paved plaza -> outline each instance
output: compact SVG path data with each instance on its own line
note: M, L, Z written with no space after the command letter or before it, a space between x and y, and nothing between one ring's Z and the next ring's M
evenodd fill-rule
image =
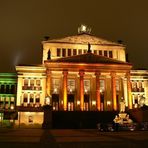
M18 148L16 147L23 148L35 147L37 148L41 147L44 148L48 147L53 148L51 147L60 148L87 148L91 147L93 148L98 147L102 148L109 147L127 147L133 148L136 147L148 147L148 131L135 131L131 132L127 131L117 132L100 132L94 129L64 129L43 130L41 129L0 129L0 147L5 147L5 148L9 147L14 148Z

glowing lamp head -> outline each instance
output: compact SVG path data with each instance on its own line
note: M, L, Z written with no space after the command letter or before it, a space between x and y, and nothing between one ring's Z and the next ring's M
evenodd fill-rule
M110 106L111 105L111 101L107 101L107 105Z
M10 108L12 111L14 109L14 105L11 105Z
M77 104L78 105L80 105L80 101L78 99Z
M96 101L92 101L92 105L95 106L96 105Z

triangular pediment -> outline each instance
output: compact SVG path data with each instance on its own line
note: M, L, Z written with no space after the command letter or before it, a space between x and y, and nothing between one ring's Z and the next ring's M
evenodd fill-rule
M61 58L48 60L45 62L49 62L54 63L52 62L56 63L54 62L61 63L79 63L94 64L92 63L97 64L120 64L131 65L130 63L117 60L103 56L98 55L91 53L87 53L85 54L84 54L73 56Z
M89 44L87 43L94 45L106 45L119 46L123 46L123 45L118 43L106 40L107 39L100 38L90 34L82 33L84 34L73 35L75 36L70 36L63 38L55 39L51 39L43 42L46 43L61 43L76 44Z

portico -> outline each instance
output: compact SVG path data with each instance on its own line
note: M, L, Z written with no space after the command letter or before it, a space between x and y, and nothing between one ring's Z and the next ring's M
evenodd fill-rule
M51 96L56 93L59 96L58 101L58 106L57 110L67 110L71 111L78 110L84 111L91 110L101 111L114 110L116 111L119 110L119 104L121 97L124 97L123 79L127 79L127 84L128 96L128 104L132 103L131 102L130 97L130 83L127 76L132 66L132 65L128 63L105 58L101 56L90 53L86 53L86 54L58 59L56 60L49 60L45 61L45 67L50 70L50 75L47 75L47 80L49 79L48 76L50 77L50 81L47 81L47 86L46 90L49 90L48 86L52 87L50 92ZM54 79L60 82L59 86L57 88L53 83ZM77 62L77 59L81 59L82 63ZM68 100L68 94L71 94L71 98ZM55 92L54 91L55 89L59 89ZM129 108L131 107L129 104ZM68 109L68 105L70 109ZM68 102L71 101L71 103Z

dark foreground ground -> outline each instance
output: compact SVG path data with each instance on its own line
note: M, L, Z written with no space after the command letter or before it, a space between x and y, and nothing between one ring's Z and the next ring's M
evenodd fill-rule
M32 129L0 129L0 148L29 148L33 147L38 148L86 148L104 148L108 147L119 148L123 147L126 148L139 148L148 147L148 131L136 131L130 132L132 131L112 132L100 132L96 130L92 129L75 129L77 130L70 129L64 130L60 129L56 130L56 129L52 130Z

